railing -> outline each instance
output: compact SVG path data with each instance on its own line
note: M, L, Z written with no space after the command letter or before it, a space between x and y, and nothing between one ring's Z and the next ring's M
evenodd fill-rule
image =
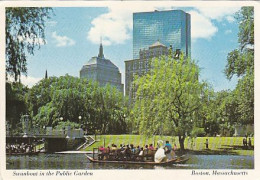
M58 130L46 129L45 131L41 131L37 130L30 131L26 133L22 133L14 135L9 131L6 132L6 135L9 136L16 136L31 137L35 136L37 137L41 136L58 137L75 138L83 138L84 136L84 131L82 129L66 130Z

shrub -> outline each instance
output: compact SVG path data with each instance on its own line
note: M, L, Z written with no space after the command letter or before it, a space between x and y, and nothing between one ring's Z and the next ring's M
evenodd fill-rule
M200 128L197 127L193 128L193 129L191 133L191 136L194 137L204 137L206 134L205 130L203 129L205 128Z

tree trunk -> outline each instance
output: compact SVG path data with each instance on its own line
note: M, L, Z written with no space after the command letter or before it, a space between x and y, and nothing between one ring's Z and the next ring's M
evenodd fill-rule
M180 150L183 152L185 150L184 145L185 136L180 136L179 134L179 138Z

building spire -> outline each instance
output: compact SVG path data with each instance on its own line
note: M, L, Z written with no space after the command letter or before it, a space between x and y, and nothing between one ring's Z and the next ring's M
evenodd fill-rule
M102 41L102 36L100 39L101 42L100 43L99 51L98 58L104 58L103 50Z
M48 79L47 69L46 68L45 79Z

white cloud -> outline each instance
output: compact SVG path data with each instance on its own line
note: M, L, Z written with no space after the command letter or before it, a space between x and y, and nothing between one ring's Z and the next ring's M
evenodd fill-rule
M204 16L198 12L193 10L194 11L190 11L187 13L191 14L191 36L193 40L200 38L207 39L211 39L211 37L215 35L215 34L218 30L218 29L210 20L210 19Z
M101 15L93 19L91 28L87 34L87 39L96 44L100 43L101 36L103 41L102 41L104 45L119 44L123 44L127 40L131 38L132 34L133 19L132 18L133 12L141 12L154 11L155 9L162 10L179 9L177 8L173 8L171 2L167 3L165 2L158 6L150 3L146 3L145 6L140 6L139 4L135 4L129 7L127 4L120 4L120 6L114 5L108 6L108 12ZM196 7L195 9L187 13L191 13L191 32L193 40L199 38L209 39L214 36L218 29L214 24L212 20L221 21L225 19L229 22L233 22L232 15L241 7L211 7L213 8Z
M57 47L60 47L71 46L75 45L75 41L72 39L66 36L63 36L57 35L56 31L52 33L52 36L54 40Z
M231 34L232 32L232 30L228 29L230 30L226 30L225 33L226 34Z
M118 44L122 44L126 40L130 38L131 37L129 28L127 22L120 18L121 17L114 18L111 14L107 13L109 14L104 14L93 20L92 23L93 26L88 33L88 39L92 41L92 42L96 44L100 42L100 38L102 37L102 41L104 45L111 45L111 43Z
M21 82L25 85L26 85L30 88L37 83L42 79L44 78L37 78L29 76L25 77L27 76L22 75L21 78Z
M21 83L28 86L30 88L40 81L41 80L44 78L37 78L29 76L26 77L25 75L21 75ZM12 82L14 82L14 77L12 77L8 75L8 80Z
M219 21L223 21L221 20L226 19L228 18L230 20L233 14L239 10L241 8L239 7L196 7L197 10L203 15L211 19L212 19Z
M227 16L226 19L229 23L233 23L235 20L234 16Z
M96 18L91 22L92 26L90 30L87 35L87 39L96 44L100 43L100 39L102 36L102 42L104 45L119 44L123 44L124 42L132 37L132 29L133 23L132 16L133 12L149 11L153 11L155 9L154 5L149 5L144 7L136 6L132 6L130 7L126 5L121 5L119 6L112 6L108 7L109 12L101 15Z

